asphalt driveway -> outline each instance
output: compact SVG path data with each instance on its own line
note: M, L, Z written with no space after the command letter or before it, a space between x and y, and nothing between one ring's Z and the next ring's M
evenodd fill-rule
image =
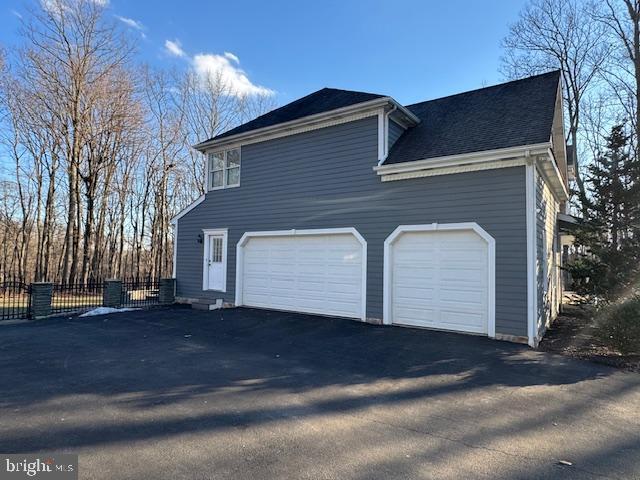
M640 478L640 375L530 350L526 347L465 335L367 325L345 320L244 309L208 312L176 308L97 317L52 320L0 327L0 453L62 451L80 454L80 478L216 479L223 478L279 479L283 478L336 479L413 478L436 479ZM559 465L560 460L570 461L573 466Z

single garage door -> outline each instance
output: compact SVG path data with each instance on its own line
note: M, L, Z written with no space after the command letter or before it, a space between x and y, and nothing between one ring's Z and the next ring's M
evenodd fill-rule
M240 276L240 303L247 306L338 316L364 318L364 294L366 250L363 238L353 233L313 234L299 233L288 235L262 236L251 236L240 243L241 255Z
M443 230L439 231L411 231L400 233L390 246L391 292L391 321L396 324L416 326L475 333L488 333L489 271L487 241L472 230Z

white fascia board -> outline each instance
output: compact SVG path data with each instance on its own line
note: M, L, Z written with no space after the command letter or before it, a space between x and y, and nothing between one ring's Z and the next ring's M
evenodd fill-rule
M505 159L460 165L449 166L418 170L403 173L385 174L381 176L381 181L386 182L403 180L417 178L431 177L445 175L474 172L480 171L513 167L526 165L526 157L516 157L518 158Z
M545 155L540 155L538 163L540 172L544 179L550 186L556 200L560 202L567 201L569 198L569 193L566 187L562 176L557 166L554 155L552 150L549 148Z
M203 194L200 196L193 202L178 213L170 220L171 225L172 224L177 224L177 221L204 201L205 197L205 194Z
M510 158L525 157L547 153L550 146L549 141L544 143L521 146L456 155L445 156L387 165L384 164L374 167L374 171L379 175L384 175L400 173L405 173L420 170L426 170L444 167L486 162Z
M379 108L391 104L404 114L408 119L416 124L420 122L419 118L392 98L387 96L325 112L312 115L266 127L261 128L216 140L201 143L193 146L193 148L203 153L212 148L229 148L236 145L243 145L259 142L334 125L377 114Z

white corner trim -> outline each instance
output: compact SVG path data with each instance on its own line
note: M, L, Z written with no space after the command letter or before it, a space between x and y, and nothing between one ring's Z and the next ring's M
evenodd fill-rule
M536 233L536 169L535 162L529 162L526 167L525 176L525 204L526 208L527 268L527 322L528 344L532 347L537 347L537 269L536 260L537 256Z
M299 229L245 232L237 243L236 250L236 275L235 298L235 306L243 306L243 274L242 269L244 258L244 248L250 239L258 237L289 236L317 235L334 234L348 234L353 235L362 247L362 294L361 319L366 322L367 274L367 243L364 237L359 233L355 227L345 227L341 228L311 229Z
M176 280L177 264L177 257L178 235L178 221L173 222L173 220L171 224L173 227L173 249L172 272L172 278Z
M407 232L429 232L453 230L469 230L473 231L487 243L488 279L488 293L489 299L487 307L487 326L488 336L492 338L496 337L495 311L495 239L487 232L475 222L464 222L460 223L436 223L420 225L400 225L385 239L384 246L383 303L383 324L389 325L393 323L391 308L392 308L392 301L391 294L392 290L391 249L395 241L403 234Z
M202 229L204 239L203 244L203 278L202 291L218 291L224 293L227 291L227 268L228 246L228 228L218 228L214 229ZM217 289L209 288L208 263L208 257L210 249L210 245L209 244L211 236L222 236L223 240L222 251L223 249L223 283L221 289Z
M526 163L524 157L510 160L500 160L456 166L440 167L429 169L425 169L402 173L390 174L385 174L381 175L381 181L385 182L409 179L414 178L430 177L444 175L472 172L487 170L513 167L518 166L524 166Z
M177 221L188 213L204 201L205 197L205 194L202 194L195 200L189 205L183 209L173 217L170 221L173 224L177 224Z

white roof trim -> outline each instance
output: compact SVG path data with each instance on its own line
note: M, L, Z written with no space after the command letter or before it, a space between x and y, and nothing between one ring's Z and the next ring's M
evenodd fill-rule
M477 163L510 158L525 157L538 154L546 154L550 146L550 142L546 142L537 144L474 152L463 154L429 158L415 161L392 164L383 164L373 168L379 175L383 175L395 173L400 173L444 167Z
M540 172L544 179L550 186L554 196L558 201L562 202L569 199L569 193L567 189L563 178L557 166L553 151L549 148L546 153L546 155L542 155L538 157L538 164Z
M349 115L338 116L327 119L321 122L315 122L307 124L301 124L298 126L292 126L291 128L258 135L239 138L235 136L229 138L229 142L222 143L223 139L218 143L209 145L200 150L203 154L211 151L215 151L239 148L248 145L316 130L342 124L359 120L377 115L380 108L376 108L353 113Z
M401 173L381 174L381 180L385 182L402 180L416 178L429 177L452 174L474 172L478 171L522 166L526 165L526 157L497 160L462 165L458 165L439 167L431 169L424 169Z
M278 133L282 136L299 133L298 129L301 127L314 125L316 127L311 129L324 128L326 122L330 124L338 118L350 115L372 109L371 115L376 114L379 107L389 104L394 106L416 124L420 122L419 118L406 108L398 103L392 98L387 96L324 112L304 117L290 121L252 130L216 140L206 141L196 145L192 148L202 152L213 147L219 147L235 143L247 144L265 140L271 138L273 134Z
M205 194L203 194L200 196L193 202L178 213L170 220L170 223L176 225L177 221L204 201L205 197Z

